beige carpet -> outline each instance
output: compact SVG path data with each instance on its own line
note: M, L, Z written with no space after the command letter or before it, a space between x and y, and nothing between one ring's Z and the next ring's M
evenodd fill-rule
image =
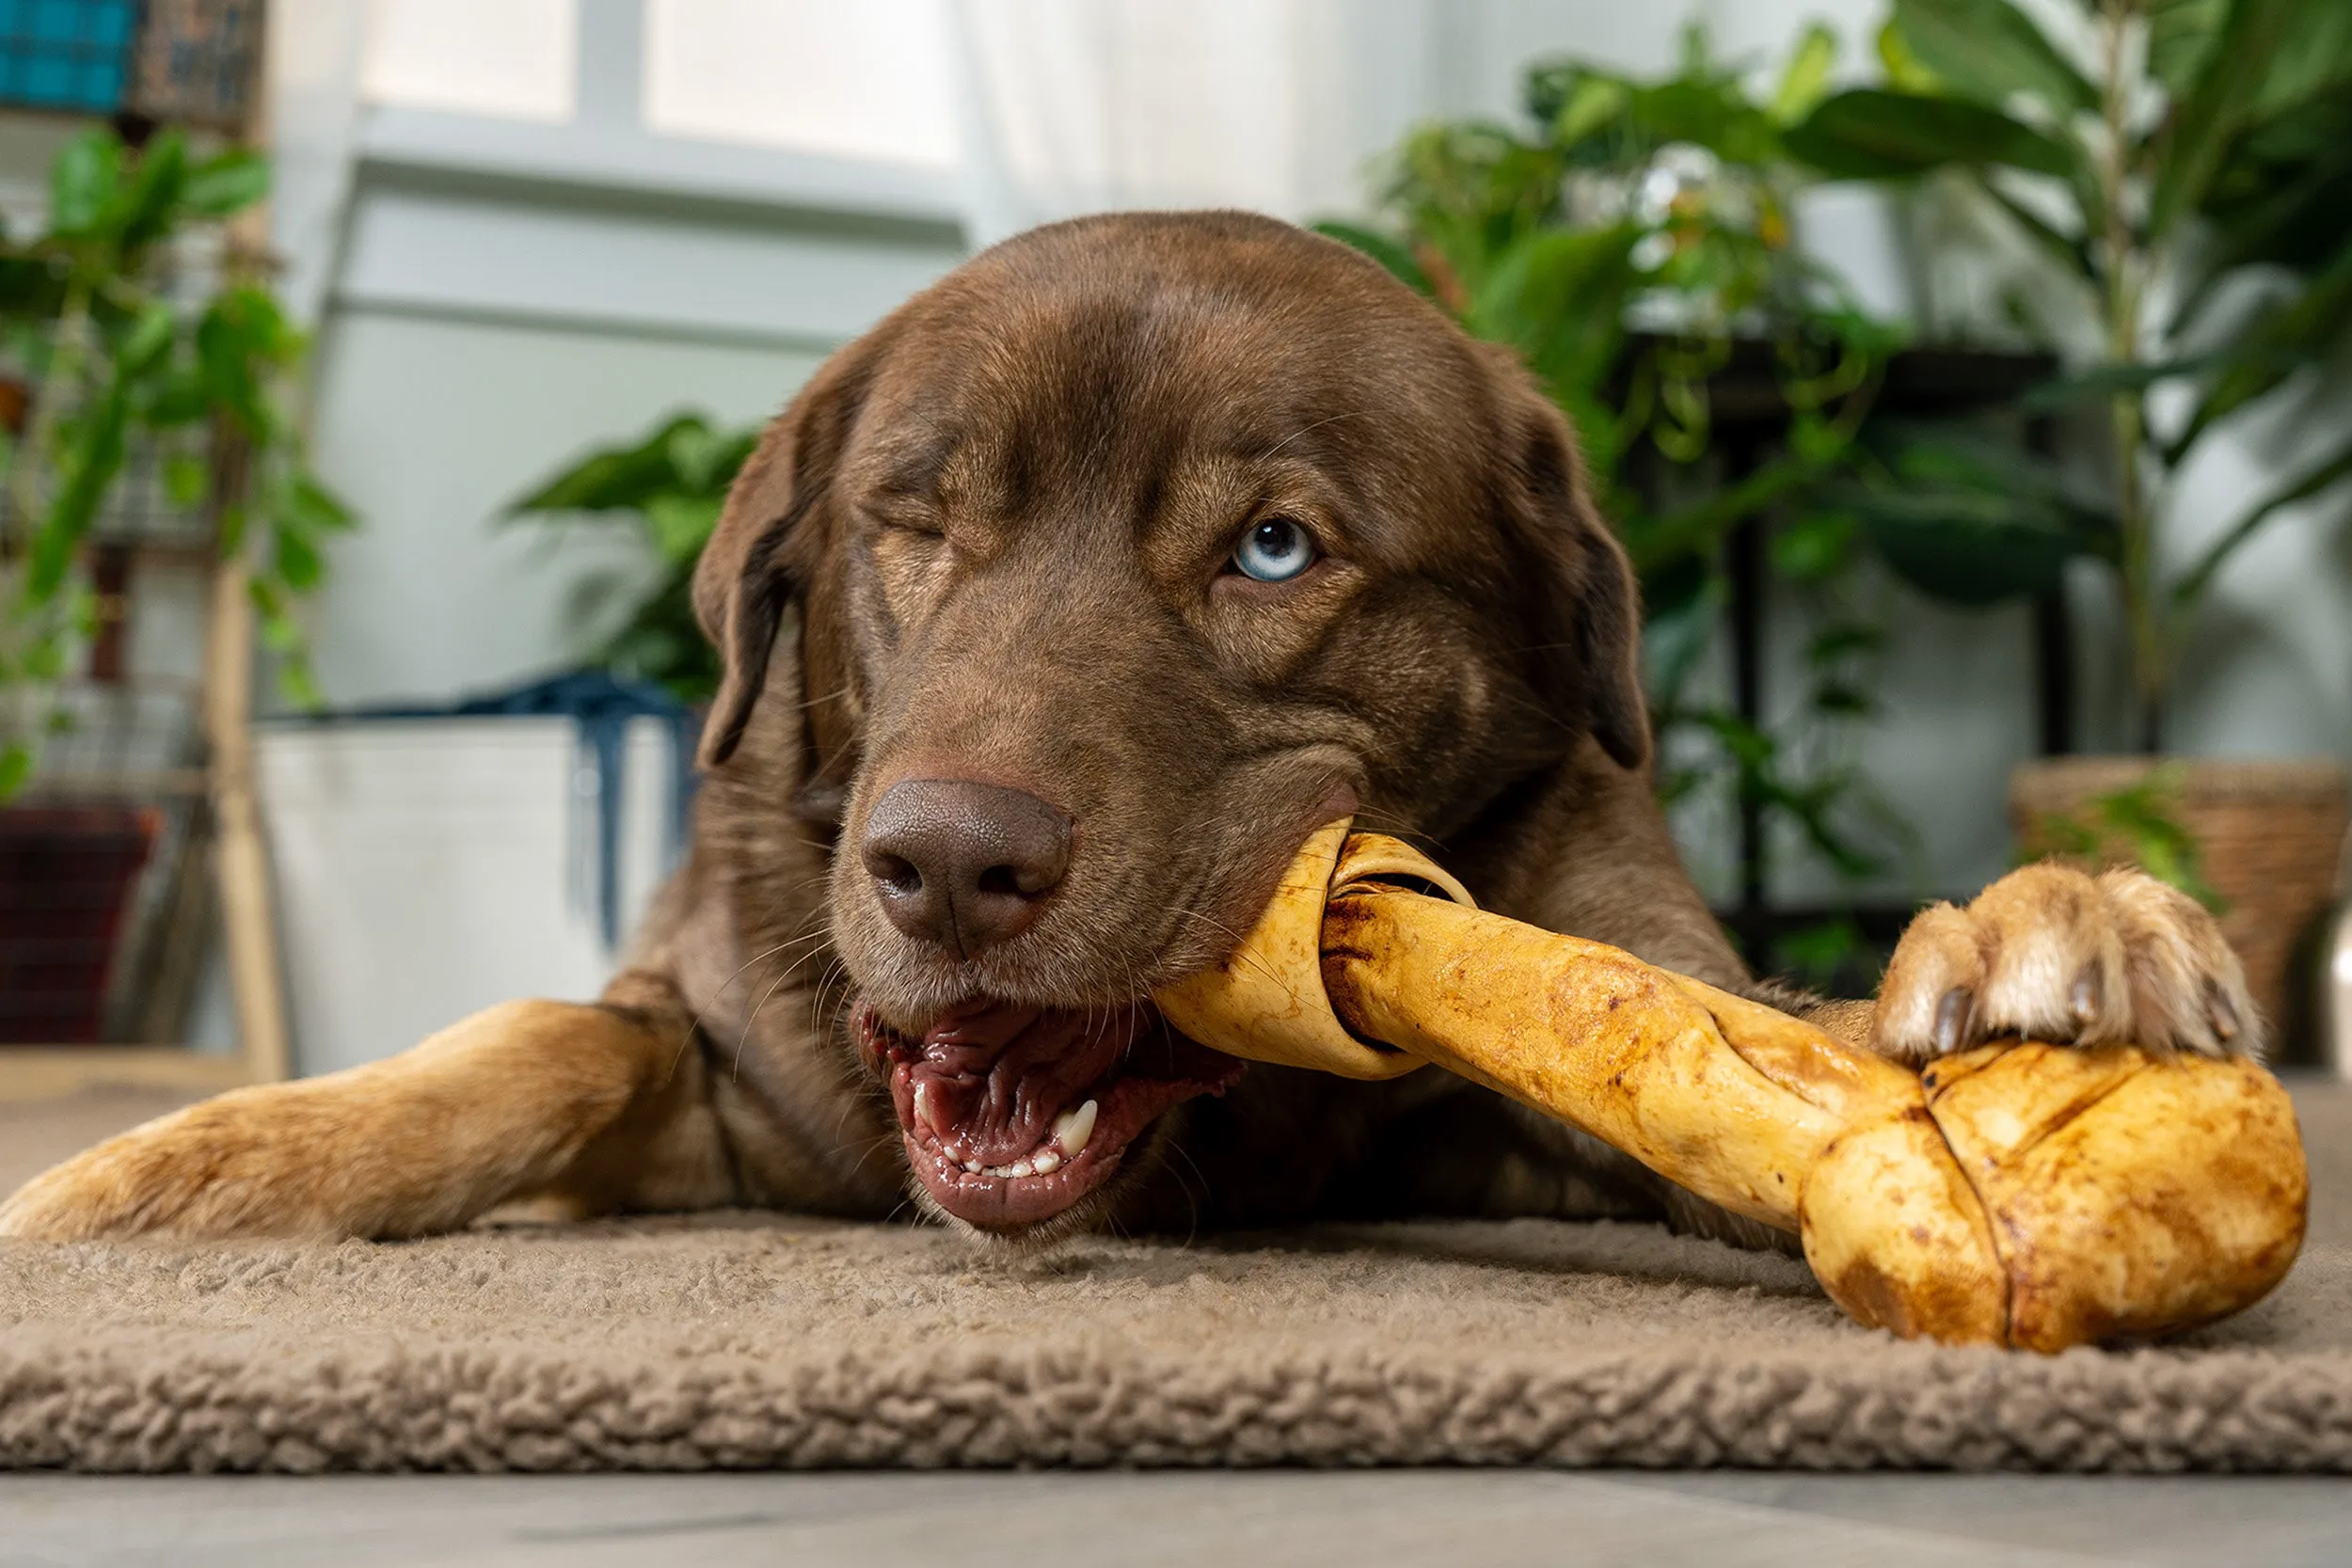
M2246 1316L2177 1345L2043 1357L1901 1343L1847 1323L1796 1264L1629 1227L1399 1225L1183 1245L1093 1240L1030 1260L996 1260L937 1230L833 1226L761 1215L468 1235L412 1244L0 1247L0 1465L93 1469L574 1469L862 1465L1463 1464L2352 1470L2352 1094L2326 1089L2300 1097L2320 1188L2312 1245L2280 1291Z

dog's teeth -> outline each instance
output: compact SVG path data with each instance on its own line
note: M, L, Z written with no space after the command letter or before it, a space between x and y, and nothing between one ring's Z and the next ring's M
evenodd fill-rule
M962 1167L968 1174L981 1174L983 1170L981 1164L976 1159L969 1159L962 1162Z
M918 1079L913 1088L913 1107L915 1119L936 1136L944 1138L952 1131L952 1124L940 1117L930 1092L932 1086L927 1082Z
M1036 1174L1033 1162L1029 1159L1025 1158L1014 1163L1009 1168L1009 1174L1014 1177L1028 1177Z
M1053 1128L1054 1137L1064 1159L1074 1158L1084 1149L1095 1126L1098 1111L1097 1102L1090 1098L1075 1109L1057 1117Z
M1062 1155L1053 1148L1049 1148L1041 1150L1032 1157L1031 1163L1035 1174L1041 1176L1050 1174L1058 1168L1062 1163Z

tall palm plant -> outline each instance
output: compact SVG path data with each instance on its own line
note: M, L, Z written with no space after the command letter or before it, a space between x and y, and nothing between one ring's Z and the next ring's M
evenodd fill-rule
M2343 0L2079 0L2079 27L2054 39L2011 0L1895 0L1881 43L1888 85L1828 97L1783 138L1788 150L1834 177L1911 182L1933 172L1968 182L2097 304L2101 352L2038 397L2042 406L2099 405L2111 451L2108 482L2095 500L2074 493L2054 467L2018 450L1923 438L1893 452L1891 480L1862 499L1874 526L1909 543L1888 554L1927 590L1974 603L2048 585L2066 557L2089 556L2111 566L2123 604L2140 746L2156 750L2185 638L2220 572L2246 545L2293 506L2352 478L2352 434L2278 481L2193 552L2166 548L2180 473L2209 439L2255 410L2284 412L2313 401L2319 365L2352 339L2352 5Z

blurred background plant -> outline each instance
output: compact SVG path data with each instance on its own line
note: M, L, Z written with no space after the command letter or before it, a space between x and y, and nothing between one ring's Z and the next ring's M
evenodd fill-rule
M2077 28L2054 39L2010 0L1897 0L1878 40L1887 85L1827 97L1785 135L1787 149L1830 177L1959 187L2032 247L2054 288L2012 293L2011 316L2039 341L2071 357L2069 372L2027 399L2040 410L2095 413L2105 434L2104 483L2079 486L2050 455L1955 432L1883 429L1884 458L1846 498L1856 515L1892 542L1887 558L1922 590L1963 605L2046 592L2072 558L2109 568L2121 600L2135 709L2131 745L2157 752L2184 643L2217 577L2249 540L2292 506L2352 477L2352 443L2293 463L2217 529L2202 531L2174 504L2180 475L2211 436L2249 416L2321 412L2331 403L2317 370L2352 341L2352 5L2331 0L2084 0ZM2074 330L2083 320L2099 323L2095 343Z
M1643 581L1646 673L1661 745L1660 791L1671 802L1712 792L1803 846L1850 882L1883 874L1899 861L1910 831L1856 762L1855 735L1874 716L1881 621L1852 573L1859 533L1835 485L1868 455L1859 442L1903 331L1863 311L1836 274L1793 244L1791 207L1810 175L1782 143L1825 94L1837 46L1818 24L1801 36L1766 95L1751 93L1748 68L1714 59L1702 28L1687 29L1679 71L1647 82L1575 58L1539 61L1525 74L1523 123L1443 122L1417 129L1392 155L1370 222L1326 221L1319 229L1370 254L1478 336L1515 347L1577 427L1602 510L1618 530ZM1703 672L1727 608L1725 540L1770 515L1770 567L1805 611L1804 695L1783 722L1742 713ZM1712 401L1735 366L1775 403L1772 439L1731 457ZM1820 978L1855 955L1860 940L1851 920L1836 918L1789 935L1772 958Z
M106 609L89 578L85 550L131 460L143 445L155 449L171 505L214 516L219 552L246 558L264 643L278 653L284 689L296 702L315 701L294 605L323 581L322 541L354 525L353 514L309 468L294 415L309 342L282 315L258 262L228 245L205 270L188 264L190 245L261 200L269 185L266 161L241 147L198 156L182 132L166 128L135 150L112 129L90 129L67 143L52 165L46 229L25 241L0 237L0 323L10 370L0 383L0 427L5 427L6 506L0 513L0 800L17 792L34 770L41 736L64 722L55 694Z
M506 517L557 520L616 515L636 520L658 568L651 588L638 587L614 630L600 639L590 657L593 663L623 675L658 684L690 705L701 705L716 691L718 658L695 622L691 597L692 569L718 519L728 486L756 442L757 429L722 429L699 412L671 416L640 440L594 449L506 507ZM624 588L608 580L580 611L584 622L612 620L609 601Z
M2063 855L2091 865L2132 863L2191 895L2218 914L2228 911L2229 904L2205 878L2201 845L2182 820L2181 794L2186 783L2186 769L2177 763L2160 767L2123 787L2094 795L2074 811L2042 814L2032 822L2030 842L2021 847L2019 863L2047 855Z

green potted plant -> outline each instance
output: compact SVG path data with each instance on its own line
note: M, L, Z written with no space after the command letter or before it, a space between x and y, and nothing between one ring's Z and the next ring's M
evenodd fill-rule
M1843 491L1879 460L1868 439L1905 333L1860 309L1835 271L1798 245L1794 208L1819 175L1784 144L1827 93L1837 44L1818 24L1796 39L1768 91L1753 90L1745 69L1712 58L1701 29L1688 29L1678 69L1648 80L1573 58L1540 60L1527 71L1523 120L1439 123L1416 130L1391 156L1369 220L1318 226L1371 254L1480 336L1516 347L1576 425L1601 503L1642 574L1646 659L1664 796L1738 813L1744 857L1735 923L1758 961L1842 984L1872 980L1854 918L1839 914L1796 929L1764 908L1767 845L1795 845L1853 887L1901 863L1915 834L1859 766L1859 739L1875 714L1883 597L1854 570L1878 541L1859 527ZM1772 590L1805 614L1804 700L1768 721L1753 689L1719 689L1707 653L1734 631L1740 571L1752 605Z
M562 520L593 515L635 518L660 570L656 584L630 606L623 622L592 654L592 662L616 673L659 684L680 701L699 709L717 689L718 660L694 618L690 592L694 564L717 522L729 485L756 443L757 429L725 429L699 412L673 415L638 440L591 450L507 507L507 517Z
M2130 789L2157 768L2185 641L2217 580L2250 539L2352 476L2352 440L2282 472L2198 549L2167 549L2180 472L2215 437L2251 415L2292 419L2314 402L2312 369L2352 339L2352 8L2338 0L2103 0L2084 6L2079 38L2053 39L2011 0L1896 0L1880 42L1887 84L1827 97L1786 135L1788 149L1832 177L1913 183L1931 178L1971 194L2039 253L2062 299L2096 315L2100 349L2032 398L2041 410L2086 415L2102 438L2105 483L2083 488L2055 461L2013 441L1891 431L1877 481L1853 485L1849 501L1918 587L1964 604L2049 589L2070 560L2095 562L2110 575L2122 608L2138 758L2065 759L2021 769L2011 798L2029 845L2052 839L2039 826ZM2344 813L2344 773L2335 762L2193 762L2163 773L2173 808L2195 837L2260 1001L2285 1012L2287 958L2302 928L2325 905ZM2060 324L2020 312L2056 348L2066 344Z
M87 681L123 612L123 585L108 578L145 542L111 531L121 480L135 457L157 466L171 511L199 521L202 546L242 561L265 642L278 652L287 690L307 701L311 689L293 605L322 579L322 542L352 522L351 513L308 470L289 400L308 345L278 310L258 264L225 245L216 280L199 288L187 241L254 205L267 190L267 165L256 152L233 146L199 156L184 135L167 128L135 150L111 131L93 129L72 139L54 160L46 228L29 238L0 238L0 320L8 363L0 384L6 478L0 503L0 990L12 999L0 1036L61 1040L96 1037L99 1004L131 885L147 857L160 815L135 787L109 800L103 779L79 781L72 797L53 796L41 772L43 747L74 722L62 695Z

